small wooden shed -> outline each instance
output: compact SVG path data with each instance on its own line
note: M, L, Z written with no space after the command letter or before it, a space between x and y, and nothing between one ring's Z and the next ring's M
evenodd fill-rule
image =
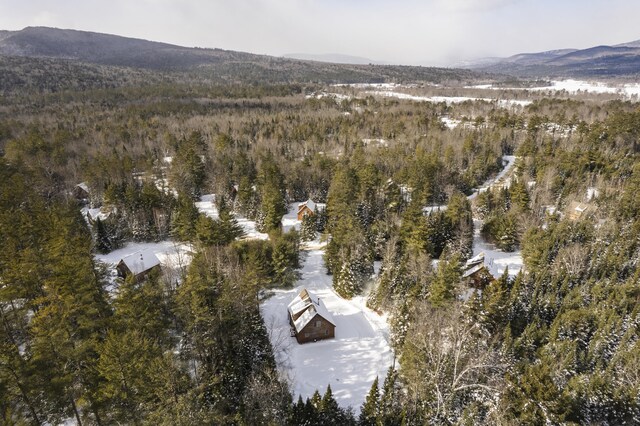
M313 200L309 199L308 200L298 205L297 218L299 221L303 220L304 216L311 215L315 215L316 204Z
M116 267L119 276L125 278L130 275L134 276L135 281L141 281L150 273L155 270L160 270L160 261L153 251L149 250L141 250L122 258L119 262Z
M292 301L288 306L289 321L296 339L300 344L335 337L335 321L320 298L314 295L304 288Z
M576 221L585 217L595 211L595 206L589 203L583 203L576 201L572 201L569 205L566 211L567 218L572 221Z

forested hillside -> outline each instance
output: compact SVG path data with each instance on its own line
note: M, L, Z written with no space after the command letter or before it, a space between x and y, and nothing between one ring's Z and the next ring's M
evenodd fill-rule
M48 93L47 88L0 98L0 417L5 424L235 424L239 425L630 424L640 423L640 271L640 112L637 103L577 96L560 99L538 95L522 105L469 99L462 102L418 102L378 96L360 88L307 84L253 85L177 83L151 79L142 84L92 85ZM324 262L336 293L345 299L364 294L371 308L388 315L397 365L375 381L362 407L342 407L324 385L309 400L293 395L274 358L274 347L259 308L273 289L291 288L305 259L305 240L326 244ZM170 241L188 245L190 261L177 278L159 270L142 279L120 278L96 257L131 243ZM467 276L478 237L501 253L521 254L525 266L519 274ZM288 205L310 199L327 205L297 231L285 231L281 224ZM215 194L216 218L205 215L194 204L205 194ZM251 220L268 239L250 239L238 224L240 218ZM505 168L504 156L515 156L515 163L502 180L471 195ZM76 196L79 183L86 185L86 195Z

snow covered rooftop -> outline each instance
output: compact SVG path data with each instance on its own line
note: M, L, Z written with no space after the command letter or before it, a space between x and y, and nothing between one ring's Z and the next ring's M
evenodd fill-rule
M86 182L82 182L76 185L76 186L81 189L88 193L90 192L89 188Z
M463 277L464 278L470 277L471 276L485 267L484 266L483 264L479 264L464 272Z
M480 252L480 253L473 257L467 260L467 261L464 267L469 268L484 262L484 258L485 256L484 252Z
M137 275L150 269L161 264L156 254L151 250L140 250L122 258L121 262L125 264L129 270L133 275Z
M315 296L304 288L288 305L288 310L291 316L294 320L294 325L297 332L300 332L305 326L311 322L316 315L319 315L335 326L335 321L333 317L319 297Z
M302 210L305 206L309 208L312 211L314 211L316 207L316 203L311 199L308 199L308 200L298 205L298 211Z

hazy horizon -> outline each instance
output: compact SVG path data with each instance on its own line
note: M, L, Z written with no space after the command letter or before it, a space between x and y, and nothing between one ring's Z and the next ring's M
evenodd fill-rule
M352 56L390 64L451 66L463 61L486 57L504 57L519 53L571 48L585 48L603 44L612 45L640 39L640 32L631 17L640 14L640 3L624 0L565 0L562 4L549 0L401 0L394 2L379 0L249 0L200 2L195 0L141 0L135 3L122 0L105 1L91 0L84 1L62 0L54 3L46 0L28 0L9 5L10 1L0 0L0 29L16 31L28 26L46 26L97 32L144 39L191 47L217 48L278 56L294 54Z

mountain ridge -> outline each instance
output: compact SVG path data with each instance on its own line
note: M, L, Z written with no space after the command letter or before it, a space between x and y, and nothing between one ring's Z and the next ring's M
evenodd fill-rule
M141 70L163 74L183 80L211 83L240 84L307 83L345 83L420 82L439 83L447 81L468 81L486 77L486 73L465 69L394 65L355 64L340 64L292 59L214 48L183 47L166 43L93 32L45 27L28 27L22 30L4 33L0 40L0 55L9 70L13 61L8 58L24 58L20 63L21 68L26 70L25 59L33 60L39 68L56 70L66 65L56 67L53 62L71 62L75 65L83 64ZM91 68L90 74L99 75L100 69ZM0 79L0 81L18 81L20 76L10 79ZM20 88L14 82L11 91Z
M487 72L508 74L520 77L624 77L640 75L640 40L636 40L611 46L607 45L599 45L584 49L559 49L540 52L522 53L503 58L483 58L466 65L467 68Z

